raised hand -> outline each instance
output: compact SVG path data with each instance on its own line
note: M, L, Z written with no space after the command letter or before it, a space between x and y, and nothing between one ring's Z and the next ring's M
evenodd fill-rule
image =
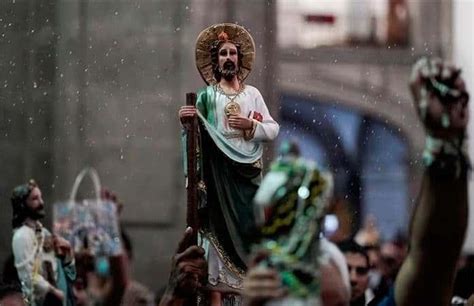
M425 148L423 154L423 162L426 167L410 226L410 250L396 278L394 295L398 306L419 305L449 305L452 295L452 286L468 223L468 174L470 166L469 159L463 142L468 121L468 96L463 79L460 75L461 70L438 59L425 58L418 61L413 68L410 86L420 118L424 125L427 133Z
M101 199L104 200L113 202L116 206L117 210L117 215L120 216L124 206L122 201L120 201L115 192L112 191L106 188L102 188L101 191Z
M53 244L55 252L55 253L58 257L65 258L66 262L71 262L74 257L73 251L71 246L69 242L65 239L54 234L53 239Z
M185 232L183 237L178 246L176 253L173 257L170 278L167 290L167 294L171 294L174 298L186 298L194 296L198 290L204 287L207 283L208 271L207 263L204 257L204 249L196 245L192 245L193 236L193 232L192 228L188 227Z
M257 265L268 256L264 253L258 253L254 258L245 277L243 284L244 305L249 306L258 306L263 305L270 300L284 297L286 295L287 291L283 285L278 273L275 269L265 267Z
M416 107L428 133L434 137L444 139L451 139L464 136L469 117L467 103L468 105L469 95L466 90L465 83L461 75L461 70L438 59L421 58L415 65L413 69L410 82L410 86Z

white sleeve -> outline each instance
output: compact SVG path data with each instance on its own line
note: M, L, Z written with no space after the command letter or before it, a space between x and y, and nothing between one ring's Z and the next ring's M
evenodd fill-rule
M254 110L262 115L262 122L256 121L255 120L256 126L255 132L251 141L256 141L261 142L270 141L276 138L278 134L279 130L279 125L271 116L260 92L255 88L256 95L255 100L255 107L257 108Z
M51 286L49 282L44 279L40 273L38 273L33 280L33 272L36 252L35 241L35 235L25 230L20 229L13 235L12 247L15 260L15 266L17 270L18 276L22 284L22 289L25 295L31 296L33 291L43 297L47 293Z

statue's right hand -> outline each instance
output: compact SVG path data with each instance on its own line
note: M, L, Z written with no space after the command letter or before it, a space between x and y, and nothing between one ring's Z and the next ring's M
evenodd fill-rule
M179 111L179 117L180 121L182 124L186 124L190 122L196 115L196 110L195 106L182 106Z

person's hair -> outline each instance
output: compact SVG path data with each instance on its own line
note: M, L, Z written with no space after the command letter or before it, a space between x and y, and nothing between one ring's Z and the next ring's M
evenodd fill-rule
M368 269L370 266L370 261L367 253L364 247L363 247L354 241L354 240L350 239L339 243L337 245L343 254L344 253L353 253L362 255L366 260L367 266Z
M19 284L13 283L0 283L0 301L6 297L9 296L16 294L22 294L21 287L20 288Z
M90 253L86 251L81 251L75 254L76 281L74 282L74 286L82 285L86 289L88 285L87 280L87 273L95 271L95 257Z
M243 54L241 51L241 46L238 44L232 41L228 40L221 40L217 39L211 46L210 52L211 56L211 61L213 73L216 80L218 82L221 80L222 76L219 70L219 51L222 45L227 42L231 43L235 45L237 49L238 61L238 69L240 69L242 65Z
M15 187L13 190L11 198L11 202L13 214L12 221L12 226L14 229L20 227L26 219L27 215L27 207L26 202L29 196L34 188L38 187L37 183L33 180L31 180L25 184L20 185Z
M462 298L467 299L474 293L474 267L468 266L459 270L456 275L453 288L453 295L458 296Z
M2 273L2 277L0 281L1 282L9 284L15 283L16 284L20 284L20 281L18 275L17 270L14 263L14 257L12 253L10 253L10 254L5 261L3 265Z
M130 260L134 259L133 258L133 245L130 237L122 228L121 230L121 236L122 244L129 257Z

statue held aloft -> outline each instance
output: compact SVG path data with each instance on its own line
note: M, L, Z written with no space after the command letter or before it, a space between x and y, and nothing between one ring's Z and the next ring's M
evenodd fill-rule
M222 293L224 301L227 292L238 294L242 286L242 278L245 271L248 249L256 232L253 204L253 198L261 180L263 143L272 140L278 135L279 125L271 116L258 89L243 82L251 71L255 56L255 44L250 34L242 27L235 24L225 23L210 26L199 34L196 44L196 65L202 77L208 86L198 92L196 106L182 106L179 112L180 120L185 127L197 117L199 122L198 146L195 152L185 151L188 155L193 154L197 156L196 177L187 177L188 181L197 180L198 191L199 241L205 249L209 267L208 283L212 291ZM214 294L212 304L216 306Z

